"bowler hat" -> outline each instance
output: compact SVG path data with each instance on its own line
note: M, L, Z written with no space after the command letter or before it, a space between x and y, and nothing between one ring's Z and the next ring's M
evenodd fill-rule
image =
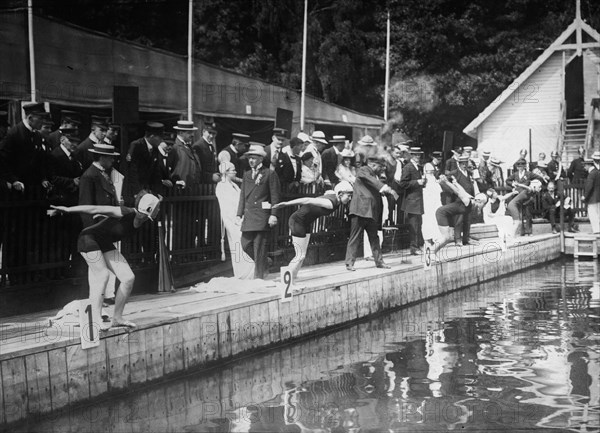
M369 162L375 162L379 164L385 164L385 157L382 155L378 154L374 154L374 155L368 157L367 160Z
M193 121L187 120L177 120L177 125L173 127L174 130L183 131L194 131L198 130L198 128L194 126L194 125Z
M115 152L115 148L113 145L109 145L104 143L95 143L93 147L94 148L88 149L89 152L102 155L111 156L117 156L120 154L117 152Z

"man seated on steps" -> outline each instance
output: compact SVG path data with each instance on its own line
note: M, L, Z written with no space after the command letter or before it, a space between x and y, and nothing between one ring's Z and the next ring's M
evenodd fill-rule
M542 196L542 206L545 218L549 219L552 229L552 233L556 234L561 231L562 227L557 223L557 219L560 223L560 207L562 195L557 192L554 182L550 181L548 184L547 189ZM571 198L567 196L564 200L564 221L568 222L568 232L573 233L579 231L575 228L574 219L574 213L571 202Z

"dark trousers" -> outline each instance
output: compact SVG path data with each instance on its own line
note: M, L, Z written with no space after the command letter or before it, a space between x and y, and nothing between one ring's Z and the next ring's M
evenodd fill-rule
M469 242L470 235L471 215L472 205L468 205L463 213L457 215L455 219L454 232L454 238L456 243L461 243L465 244Z
M241 239L242 248L245 253L255 261L255 279L264 279L268 273L268 265L266 245L269 232L267 231L249 231L245 232L242 232Z
M557 221L560 222L560 207L554 207L547 209L547 217L549 220L552 228L561 231L562 229ZM568 228L572 230L574 223L574 213L572 209L564 209L564 221L568 223Z
M351 214L351 229L346 252L345 264L348 266L353 266L355 262L362 237L365 230L368 236L374 260L377 266L383 264L382 254L378 234L379 225L376 221L370 218L365 218Z
M409 230L410 248L417 248L423 244L422 231L422 215L418 214L407 213L407 221L409 226Z

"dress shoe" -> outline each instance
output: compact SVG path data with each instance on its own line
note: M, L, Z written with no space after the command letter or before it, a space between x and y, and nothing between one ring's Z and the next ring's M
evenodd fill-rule
M355 266L350 265L346 265L346 269L349 271L355 271L357 270L353 267Z
M557 234L558 233L556 229L553 229L552 232L552 234Z
M377 268L386 269L391 269L391 266L387 264L383 263L381 263L376 266Z

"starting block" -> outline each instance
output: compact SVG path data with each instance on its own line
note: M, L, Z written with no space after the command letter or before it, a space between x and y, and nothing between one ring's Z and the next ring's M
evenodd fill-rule
M597 244L597 237L594 235L579 234L574 236L574 258L577 258L581 256L586 256L591 257L595 259L598 257Z

